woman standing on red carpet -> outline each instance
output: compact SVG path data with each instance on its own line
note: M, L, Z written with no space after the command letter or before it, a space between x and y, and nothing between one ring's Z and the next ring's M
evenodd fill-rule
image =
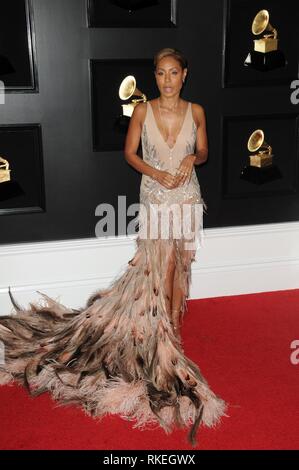
M160 94L155 100L136 105L131 119L125 146L125 156L128 163L142 173L140 194L139 230L136 253L125 271L106 289L99 290L92 294L85 307L74 311L42 293L45 305L30 304L30 309L22 308L13 300L17 313L13 316L0 317L0 339L5 343L5 363L0 372L0 381L4 383L15 380L25 384L33 396L50 390L54 398L64 403L79 403L90 415L99 417L108 413L119 414L141 428L159 423L167 433L171 431L174 425L189 427L189 441L195 446L197 428L202 423L208 426L214 425L224 413L225 403L212 392L196 364L184 355L179 330L181 317L185 313L191 275L191 264L200 241L204 203L194 166L207 160L207 141L204 110L200 105L185 101L179 96L187 74L187 62L179 51L167 48L158 52L154 59L156 83ZM136 154L141 139L144 159Z

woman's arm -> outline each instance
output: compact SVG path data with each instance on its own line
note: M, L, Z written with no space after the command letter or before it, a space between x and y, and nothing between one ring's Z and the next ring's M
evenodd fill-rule
M196 148L194 164L199 165L203 163L207 160L208 156L208 142L206 128L206 121L204 108L200 105L196 104L193 104L192 107L193 108L198 127L197 128L196 144Z
M129 126L126 137L124 152L126 161L134 168L141 173L156 179L157 170L145 162L137 154L140 141L142 128L142 124L144 120L146 111L147 103L141 103L134 107L133 113L131 117Z

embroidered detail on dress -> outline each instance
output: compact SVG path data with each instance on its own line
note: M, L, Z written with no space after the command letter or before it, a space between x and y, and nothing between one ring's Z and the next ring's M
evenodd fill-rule
M143 127L142 138L142 144L144 151L144 160L148 163L149 163L153 166L158 169L163 169L164 167L164 162L162 162L159 158L158 159L156 146L151 144L150 143L148 136L146 124L145 123Z

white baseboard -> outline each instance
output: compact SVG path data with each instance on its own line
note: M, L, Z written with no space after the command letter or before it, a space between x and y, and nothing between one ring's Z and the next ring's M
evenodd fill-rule
M32 301L36 301L41 297L36 291L43 292L50 296L60 300L63 304L76 308L84 305L90 294L98 288L107 287L112 280L127 268L127 263L133 256L136 249L135 236L120 236L88 239L3 245L0 246L0 315L11 313L12 307L8 294L8 285L20 304L26 306ZM286 223L205 229L203 242L196 255L196 262L192 263L192 275L190 298L204 298L299 288L299 221Z

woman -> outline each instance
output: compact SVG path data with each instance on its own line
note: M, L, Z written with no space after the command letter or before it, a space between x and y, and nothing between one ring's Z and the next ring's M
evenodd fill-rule
M184 226L185 234L180 243L163 243L162 250L167 266L165 280L167 311L176 336L180 339L180 320L186 308L186 298L188 294L190 275L190 266L200 239L202 220L202 206L207 207L201 196L200 188L194 168L194 164L199 165L207 160L208 150L204 110L200 105L188 103L180 98L180 93L187 74L187 65L183 55L174 49L166 48L158 52L154 60L156 81L160 94L158 99L137 106L132 116L126 140L125 151L126 159L132 166L143 174L139 201L143 205L145 220L140 213L139 222L141 227L153 227L154 223L165 214L164 223L168 214L176 214L177 205L186 208L180 212L179 227L171 225L173 231ZM142 160L136 155L141 136L144 156ZM186 234L186 218L190 214L193 223L190 232ZM187 241L188 234L189 249L184 249L182 241ZM158 233L158 238L162 238L162 228L160 223L161 229ZM145 236L152 238L148 229ZM153 214L152 209L154 205L158 206ZM196 143L196 154L192 154ZM195 225L196 221L200 223L199 227ZM171 212L168 207L174 208ZM191 244L193 240L193 251Z
M155 75L160 94L159 98L135 107L126 138L125 153L127 162L143 174L140 192L139 230L135 255L125 272L112 282L108 289L97 291L89 298L85 307L76 311L67 307L43 294L45 305L30 304L28 311L23 309L11 298L17 311L15 316L0 317L0 339L5 343L5 364L0 371L0 383L16 380L26 385L33 396L50 390L55 398L63 403L78 403L91 415L100 417L108 413L116 413L127 419L135 421L135 426L142 428L147 425L159 423L166 432L170 432L174 425L190 427L188 439L195 446L197 428L201 422L209 426L217 422L224 413L225 403L212 392L197 366L183 354L179 335L180 318L185 311L190 279L190 266L200 239L203 200L194 167L207 159L207 144L204 111L201 106L189 103L180 98L180 92L187 73L186 61L175 49L164 49L155 56ZM143 160L136 155L141 137L142 142Z

